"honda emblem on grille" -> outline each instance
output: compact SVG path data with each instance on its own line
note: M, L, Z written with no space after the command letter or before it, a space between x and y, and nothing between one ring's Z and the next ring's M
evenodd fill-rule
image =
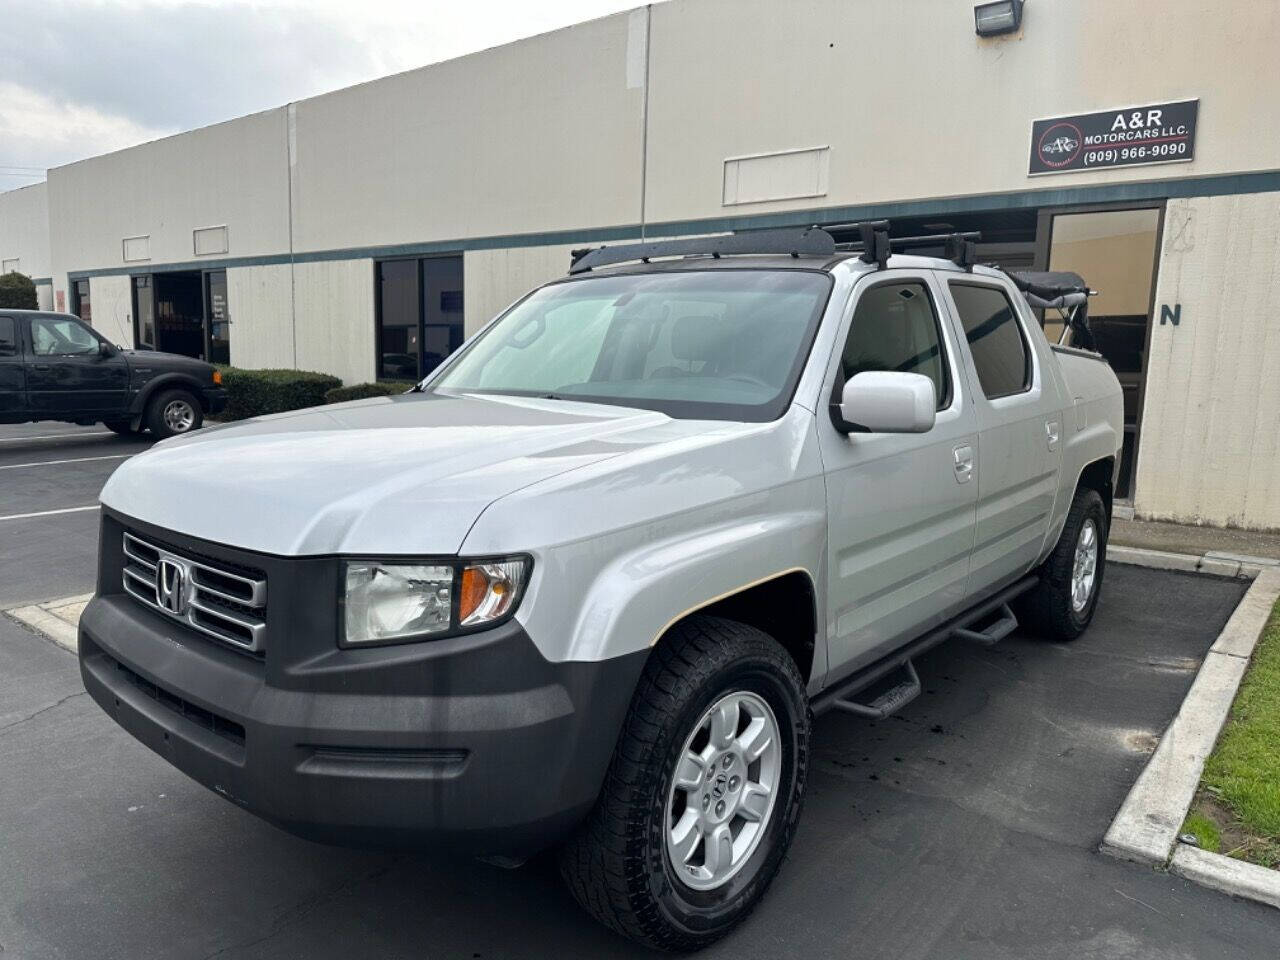
M186 592L186 573L182 564L171 558L161 558L157 568L157 598L160 606L169 613L180 616L186 612L187 601Z

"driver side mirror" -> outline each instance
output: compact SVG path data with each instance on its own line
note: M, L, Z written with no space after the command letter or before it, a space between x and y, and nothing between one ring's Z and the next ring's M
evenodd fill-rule
M935 426L937 401L933 380L919 374L890 371L867 371L855 375L845 383L840 402L832 412L839 416L835 423L840 432L903 433L926 433Z
M117 355L120 350L108 342L102 341L99 348L99 353L102 358L107 359L111 358Z

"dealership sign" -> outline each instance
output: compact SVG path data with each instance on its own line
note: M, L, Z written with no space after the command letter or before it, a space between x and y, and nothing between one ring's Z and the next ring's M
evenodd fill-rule
M1038 120L1033 121L1029 175L1079 171L1091 169L1189 161L1193 159L1199 100L1183 101Z

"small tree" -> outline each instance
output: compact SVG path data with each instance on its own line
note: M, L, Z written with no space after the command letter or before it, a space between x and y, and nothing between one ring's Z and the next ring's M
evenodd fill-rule
M35 285L29 276L16 272L0 275L0 308L38 310L38 301Z

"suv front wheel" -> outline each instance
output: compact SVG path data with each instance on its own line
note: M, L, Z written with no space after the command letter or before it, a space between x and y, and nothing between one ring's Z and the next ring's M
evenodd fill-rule
M810 718L804 682L791 656L769 636L750 626L719 618L695 616L672 628L650 658L636 692L595 810L562 852L562 871L578 903L609 927L652 948L686 951L701 948L725 935L754 908L773 879L790 844L800 812L807 768Z

